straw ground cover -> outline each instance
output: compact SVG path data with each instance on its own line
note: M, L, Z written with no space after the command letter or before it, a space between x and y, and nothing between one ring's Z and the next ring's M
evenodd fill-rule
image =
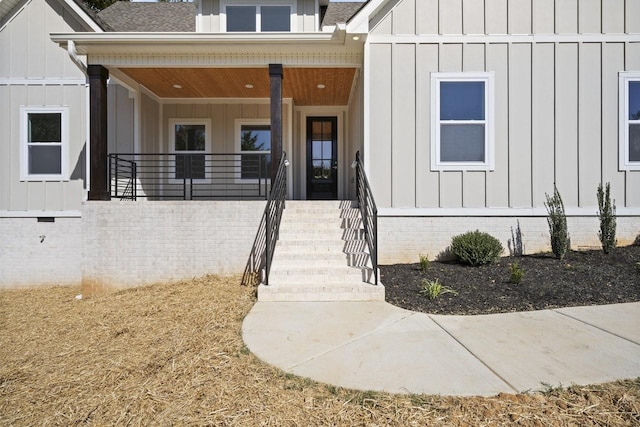
M7 425L257 425L496 425L514 422L525 425L638 425L640 421L640 379L602 385L550 390L545 393L510 395L504 394L487 398L467 398L361 392L338 388L286 374L261 362L244 347L240 333L242 320L254 302L253 289L239 286L240 279L211 276L178 283L159 285L123 291L88 300L74 300L79 288L63 287L28 290L0 291L0 424Z

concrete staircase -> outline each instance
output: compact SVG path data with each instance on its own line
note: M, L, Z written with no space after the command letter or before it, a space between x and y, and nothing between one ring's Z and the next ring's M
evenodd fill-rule
M384 286L380 283L376 286L367 246L365 241L359 210L353 201L287 201L280 228L280 237L275 250L268 287L261 283L258 288L258 301L384 301Z

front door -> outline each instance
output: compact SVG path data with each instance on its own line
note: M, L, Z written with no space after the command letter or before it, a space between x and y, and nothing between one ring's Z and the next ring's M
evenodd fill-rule
M337 117L307 117L307 199L312 200L333 200L337 199L338 178L337 137Z

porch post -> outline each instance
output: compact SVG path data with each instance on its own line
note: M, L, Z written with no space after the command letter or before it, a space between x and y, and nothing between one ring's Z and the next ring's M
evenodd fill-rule
M280 161L282 157L282 87L283 69L282 64L269 64L270 88L271 145L271 181L274 182Z
M101 65L88 65L87 70L89 79L90 93L90 115L89 119L90 131L90 187L88 195L88 200L110 200L110 195L108 191L107 164L107 80L109 76L108 70Z

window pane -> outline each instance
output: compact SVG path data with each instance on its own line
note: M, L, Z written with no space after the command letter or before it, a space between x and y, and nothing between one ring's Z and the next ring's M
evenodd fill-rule
M205 151L205 125L175 125L175 151Z
M317 141L313 140L312 143L312 158L315 159L321 159L322 157L322 141Z
M440 120L485 120L485 83L480 81L472 82L440 82Z
M28 146L28 173L35 175L57 175L61 174L61 146Z
M640 81L629 81L629 91L628 95L629 105L629 120L640 120Z
M441 129L440 138L441 142L440 151L440 161L445 162L485 162L485 126L482 124L466 124L446 125L442 124Z
M271 147L270 138L271 136L270 125L241 125L241 151L270 151Z
M256 32L256 6L226 6L227 32Z
M286 32L290 31L290 6L261 6L261 31L279 31Z
M640 162L640 125L636 124L631 124L633 125L629 125L629 161Z
M61 142L61 113L28 113L28 142Z

